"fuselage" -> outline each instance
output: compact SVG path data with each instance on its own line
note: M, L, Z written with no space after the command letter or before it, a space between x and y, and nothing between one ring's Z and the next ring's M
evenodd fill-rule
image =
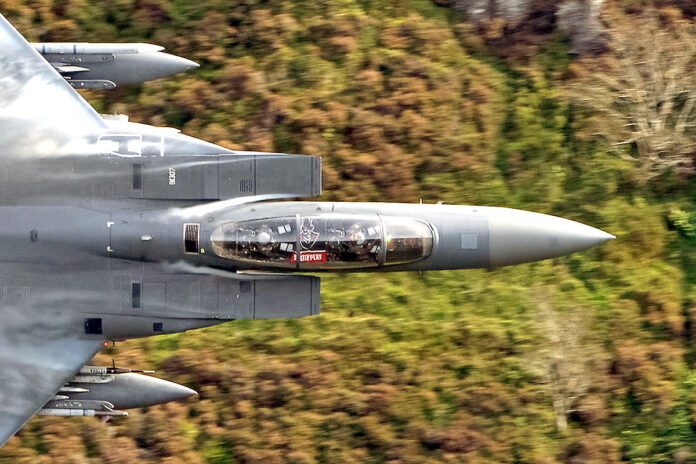
M9 268L1 278L0 296L41 312L62 308L84 322L84 335L116 340L178 332L232 320L303 317L320 313L320 278L309 274L328 272L416 271L497 267L552 258L579 251L613 238L600 230L562 218L506 208L426 204L277 201L282 198L314 197L321 194L321 160L317 157L249 152L234 152L171 130L130 123L123 119L105 121L105 128L56 146L63 150L42 152L37 140L15 145L0 168L0 262L17 264L20 274Z
M0 261L80 263L89 255L136 261L189 264L231 270L254 270L286 272L442 270L447 269L490 268L551 258L582 250L610 239L611 235L580 223L552 216L506 208L421 204L304 202L266 202L227 206L224 201L201 206L147 210L125 209L106 211L81 207L0 207Z

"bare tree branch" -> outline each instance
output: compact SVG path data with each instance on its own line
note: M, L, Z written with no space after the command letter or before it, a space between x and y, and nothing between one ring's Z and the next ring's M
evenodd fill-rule
M634 161L643 172L646 179L669 169L690 173L694 171L693 157L696 152L696 141L694 129L696 122L696 32L693 23L684 19L663 20L657 10L648 9L639 17L630 17L612 10L605 18L610 25L611 53L612 60L608 66L593 70L588 76L573 83L568 87L570 100L594 117L591 121L591 133L599 135L615 146L630 144L633 148L628 156L625 150L621 157Z
M534 348L534 353L530 353L527 363L531 372L540 377L546 386L552 399L556 424L558 430L564 430L567 426L567 417L575 411L579 399L588 393L591 385L592 361L592 349L586 339L588 324L586 313L582 308L569 314L562 314L554 309L549 292L541 287L534 291L534 299L536 304L535 321L538 330L542 333L544 342Z

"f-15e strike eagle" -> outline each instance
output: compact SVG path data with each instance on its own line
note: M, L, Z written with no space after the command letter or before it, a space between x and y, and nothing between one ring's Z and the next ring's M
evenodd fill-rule
M173 383L115 368L83 366L109 341L185 331L240 319L289 318L319 314L319 277L305 274L329 271L402 271L498 267L560 256L602 243L614 236L580 223L546 215L496 207L376 203L278 202L282 199L318 196L321 192L321 159L307 156L233 151L173 131L100 116L59 73L60 59L47 62L0 14L0 289L0 445L4 444L33 414L113 416L126 414L118 410L155 404L190 395L193 391Z

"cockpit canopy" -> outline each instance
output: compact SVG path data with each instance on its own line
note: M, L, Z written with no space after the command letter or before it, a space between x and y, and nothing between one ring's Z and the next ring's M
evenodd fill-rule
M387 216L328 213L311 216L288 216L222 224L213 233L211 238L213 251L219 257L261 267L307 270L332 270L365 268L408 263L423 259L431 254L434 242L432 228L428 225L415 219Z

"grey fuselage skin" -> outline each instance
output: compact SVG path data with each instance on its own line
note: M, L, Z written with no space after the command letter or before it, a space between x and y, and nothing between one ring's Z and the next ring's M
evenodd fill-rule
M304 268L301 263L289 268L270 265L251 266L247 263L221 257L212 252L211 236L221 224L265 218L331 214L357 215L361 218L376 216L416 218L432 228L434 241L428 256L410 263L342 269L338 271L405 271L493 267L555 257L608 240L610 236L590 227L560 218L501 208L436 205L349 203L272 202L245 204L217 209L194 207L155 209L127 208L104 210L75 206L0 206L0 261L18 263L26 271L20 280L26 283L29 276L36 275L36 282L17 297L23 303L48 310L59 302L83 313L86 323L97 323L99 327L85 328L86 333L117 340L186 330L238 319L302 317L319 313L319 279L311 276L285 274L289 272L314 272L322 270ZM185 236L187 225L199 225L195 249L186 251ZM4 275L5 291L14 291L16 275ZM60 275L46 275L45 271L59 265L63 271ZM284 274L249 274L236 271L278 271Z
M302 268L298 260L293 267L278 267L271 264L254 266L221 257L212 252L211 235L220 224L264 218L340 213L348 215L415 218L431 226L435 237L432 251L428 256L411 263L360 268L336 269L340 271L417 271L497 267L557 257L594 245L611 237L593 228L560 218L505 208L420 204L299 202L268 202L245 204L216 210L211 209L202 214L195 208L102 211L74 206L60 207L0 207L0 260L42 264L82 264L86 257L99 257L155 263L179 263L223 269L233 272L244 270L319 272L323 270ZM185 252L184 233L186 223L200 225L197 253Z

